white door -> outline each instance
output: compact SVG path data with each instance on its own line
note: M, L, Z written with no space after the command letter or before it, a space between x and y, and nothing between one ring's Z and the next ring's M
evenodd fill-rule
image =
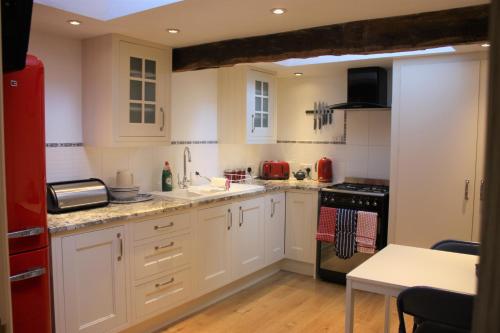
M318 203L314 200L315 196L311 193L302 193L288 192L286 196L286 222L285 245L285 256L286 258L309 263L314 263L313 246L314 237L313 230L315 230L316 220L316 215L315 210L317 210Z
M395 223L395 242L399 244L428 247L443 239L471 240L475 181L476 151L478 115L480 61L472 60L463 61L443 60L421 60L407 63L403 61L395 67L395 74L393 116L398 124L399 137L393 136L393 142L398 145L396 158L397 172L391 175L391 183L394 176L397 183L391 189L391 205L395 205L395 215L391 219L391 223Z
M234 221L232 211L232 205L224 205L224 206L202 209L198 212L197 240L196 245L197 249L197 253L196 257L198 261L197 266L198 275L197 279L199 291L203 293L209 292L229 283L231 276L231 239L232 229L237 226L237 221Z
M486 138L487 122L486 124L487 110L488 82L488 61L481 61L480 88L480 97L479 106L478 127L477 155L476 168L476 178L474 202L474 214L473 223L472 240L476 242L480 242L480 235L481 221L484 199L485 181L484 176L485 158Z
M168 51L133 44L120 40L119 49L120 56L119 85L119 137L165 137L169 120L165 102L168 95L167 86L167 73L166 62L168 58Z
M285 232L285 193L267 195L265 198L265 219L266 227L265 225L266 255L266 265L269 265L284 258Z
M276 101L275 92L275 79L273 75L255 70L251 69L248 71L247 92L247 130L248 142L253 143L266 143L273 139L274 135Z
M123 247L124 227L120 226L112 228L65 237L62 241L63 261L63 280L64 296L66 327L66 332L70 333L77 332L108 332L126 322L125 261L123 257Z
M264 266L265 262L264 217L264 199L261 197L259 198L247 200L236 204L237 208L234 212L236 216L234 228L232 252L233 258L233 278L236 279L247 275L258 270Z

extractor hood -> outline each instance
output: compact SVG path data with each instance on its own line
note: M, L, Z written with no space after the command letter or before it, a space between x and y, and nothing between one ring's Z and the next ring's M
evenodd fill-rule
M330 109L341 109L345 110L352 109L358 109L391 108L387 104L387 73L386 69L379 67L364 67L362 68L352 68L348 69L348 99L346 103L337 104L330 106Z

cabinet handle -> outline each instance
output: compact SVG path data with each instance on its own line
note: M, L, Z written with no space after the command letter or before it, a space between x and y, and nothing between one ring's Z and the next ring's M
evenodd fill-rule
M155 246L155 248L154 248L156 251L162 249L168 248L174 246L175 243L173 241L168 244L163 246Z
M159 283L155 284L155 287L158 288L165 286L174 282L175 280L173 276L169 281L163 283Z
M485 185L484 187L485 183L483 178L481 181L480 188L480 201L483 201L484 197L484 189Z
M162 124L160 128L160 131L163 131L164 130L165 120L165 115L163 107L160 107L160 111L162 115Z
M239 226L241 227L243 224L243 211L241 206L239 207L240 213Z
M46 273L46 269L42 267L38 268L36 268L29 271L14 275L9 277L10 282L14 282L21 281L41 276L45 274Z
M271 218L275 217L274 216L275 210L275 203L273 199L271 199Z
M465 182L465 189L464 198L465 200L469 200L469 190L470 180L466 179Z
M154 230L157 230L167 228L172 227L174 226L174 222L170 222L168 225L162 226L157 226L159 225L154 226Z
M231 209L228 209L229 220L229 224L227 230L230 230L232 227L232 216Z
M253 134L255 129L255 125L254 121L255 115L252 115L251 117L252 121L251 119L252 126L251 124L252 128L251 131Z
M121 261L121 260L123 256L123 239L121 237L121 233L119 233L118 232L117 237L119 240L119 255L117 259L117 261Z

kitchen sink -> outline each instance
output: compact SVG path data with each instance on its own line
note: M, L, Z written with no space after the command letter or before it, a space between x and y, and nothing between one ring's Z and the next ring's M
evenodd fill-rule
M243 184L232 184L229 190L227 191L223 188L218 187L207 184L208 185L194 186L190 186L186 189L178 189L168 192L151 192L151 194L162 197L189 201L194 202L220 198L237 195L248 193L259 192L264 190L264 187L259 185Z

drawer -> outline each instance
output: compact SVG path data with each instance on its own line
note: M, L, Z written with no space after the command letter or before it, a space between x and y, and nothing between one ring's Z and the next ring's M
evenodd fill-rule
M192 234L185 234L173 237L158 239L145 244L134 247L134 252L133 256L134 260L134 275L135 279L139 279L170 270L171 270L190 263L192 250Z
M184 300L187 300L192 289L190 269L186 268L186 269L173 273L135 287L135 298L134 300L136 313L138 318L145 316L160 310L164 311L178 304Z
M170 233L183 230L190 228L190 213L182 213L184 214L179 214L135 223L133 227L134 240L139 240L147 238Z

